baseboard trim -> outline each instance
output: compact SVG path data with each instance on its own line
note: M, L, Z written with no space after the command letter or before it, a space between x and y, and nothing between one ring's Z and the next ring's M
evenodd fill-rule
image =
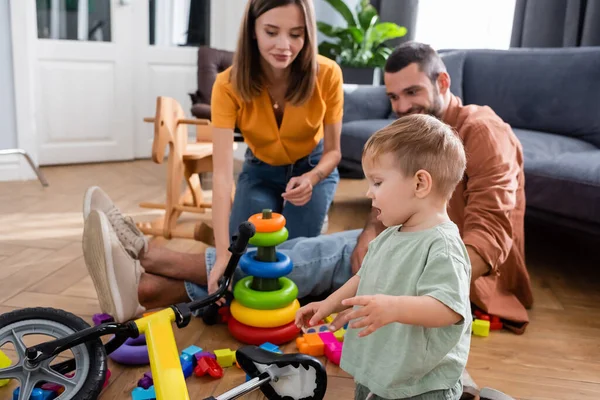
M0 182L13 181L21 181L36 180L38 179L35 173L30 166L25 160L21 160L21 156L11 156L0 157Z

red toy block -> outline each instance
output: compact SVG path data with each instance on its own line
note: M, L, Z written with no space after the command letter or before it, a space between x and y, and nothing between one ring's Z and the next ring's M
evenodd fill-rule
M491 322L490 325L490 330L500 330L503 328L503 324L500 319L500 318L496 316L492 316Z
M223 368L217 363L216 359L209 357L203 357L198 360L197 365L194 370L194 374L199 377L203 376L208 373L211 377L216 378L220 378L224 375Z

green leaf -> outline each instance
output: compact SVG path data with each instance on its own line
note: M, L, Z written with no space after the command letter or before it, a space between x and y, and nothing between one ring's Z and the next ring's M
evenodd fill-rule
M374 26L370 33L371 33L369 38L372 42L374 46L386 41L404 36L407 32L407 28L399 26L397 24L389 22L384 22L378 24Z
M356 21L353 13L348 7L343 0L324 0L329 4L345 19L349 27L354 26L358 26Z
M366 8L358 12L358 18L360 27L364 30L366 30L373 25L373 20L375 17L378 21L378 16L377 11L374 7L369 4Z
M329 58L335 61L338 61L339 56L341 52L341 47L337 44L336 44L329 42L324 41L319 44L318 49L319 54L320 54Z

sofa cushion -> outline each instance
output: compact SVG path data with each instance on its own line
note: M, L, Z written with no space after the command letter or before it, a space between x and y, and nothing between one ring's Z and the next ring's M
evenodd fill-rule
M513 127L544 132L549 132L581 139L600 148L600 51L596 48L575 48L543 49L479 50L468 51L465 61L463 75L464 104L488 105L502 118Z
M374 119L382 119L387 118L391 110L391 105L386 93L385 86L360 85L354 84L344 84L344 114L343 119L344 123L354 121Z
M451 79L450 89L453 94L462 99L463 99L463 92L462 88L463 82L463 71L466 55L465 51L450 50L446 51L440 51L439 54Z
M567 217L600 223L600 152L594 145L578 139L548 133L518 129L513 130L521 142L524 150L524 165L526 177L525 184L527 206Z
M344 158L356 162L361 163L362 157L363 146L370 136L378 130L390 124L392 121L388 119L371 119L369 120L363 120L347 122L343 123L341 137L341 152Z

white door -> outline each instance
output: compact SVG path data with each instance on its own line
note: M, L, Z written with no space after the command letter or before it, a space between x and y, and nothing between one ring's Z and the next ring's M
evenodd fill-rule
M134 154L133 120L131 111L133 107L132 60L132 7L124 0L69 0L29 1L12 2L13 7L20 3L36 4L37 38L35 46L34 77L36 120L39 163L43 165L132 159Z
M133 46L134 91L135 143L134 153L137 158L150 157L154 131L152 124L143 122L143 117L153 117L155 113L156 99L159 96L173 97L179 101L187 117L191 117L191 100L188 94L194 92L197 87L197 47L188 43L208 41L208 28L210 20L208 1L188 0L167 0L141 1L132 2L134 19L133 24L136 28ZM193 24L202 31L191 33L190 19L196 19ZM198 34L207 36L199 39Z

